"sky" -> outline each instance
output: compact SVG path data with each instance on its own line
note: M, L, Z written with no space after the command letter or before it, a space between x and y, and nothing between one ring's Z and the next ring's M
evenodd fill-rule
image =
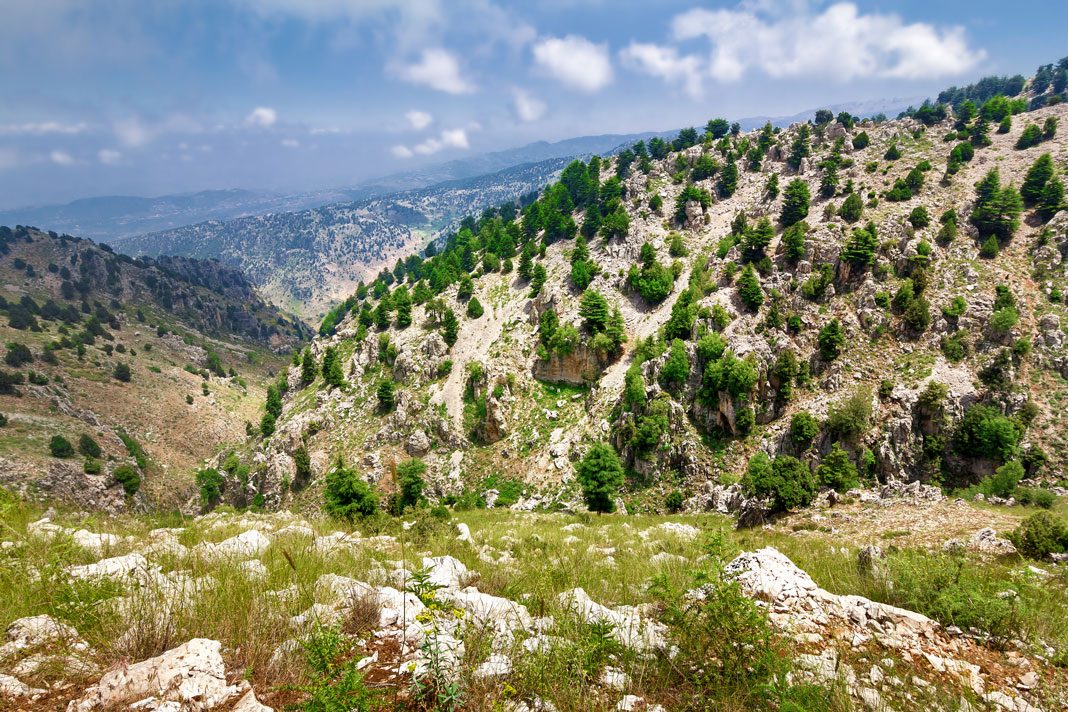
M999 0L862 2L802 0L661 0L45 0L0 0L0 209L116 194L145 196L235 187L293 192L355 185L370 178L539 140L553 141L585 135L663 130L704 123L708 118L788 115L823 105L901 96L935 96L940 89L991 74L1025 74L1068 53L1068 3Z

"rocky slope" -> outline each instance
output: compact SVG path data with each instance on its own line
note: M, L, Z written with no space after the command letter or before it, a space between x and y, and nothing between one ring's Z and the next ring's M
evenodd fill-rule
M309 336L304 324L263 301L242 274L217 262L184 258L132 259L93 242L21 228L1 228L0 265L0 343L4 344L4 363L0 368L0 479L6 487L31 495L108 511L155 506L170 507L187 498L195 466L223 444L244 439L246 420L258 420L257 408L264 398L265 381L288 362L288 352ZM115 473L133 473L125 490ZM70 444L70 449L50 447L55 437Z
M309 452L314 482L340 457L385 491L391 487L391 464L414 455L427 462L432 497L508 489L529 508L574 503L574 467L594 440L612 441L630 472L627 507L662 509L666 494L678 488L695 508L719 502L756 453L797 456L812 471L840 446L863 481L893 484L918 480L955 488L976 484L1007 460L1020 460L1036 482L1063 476L1065 435L1055 420L1066 391L1062 256L1068 243L1068 212L1044 216L1030 206L993 257L984 257L976 216L977 183L996 167L1002 184L1020 186L1038 157L1047 152L1062 176L1068 156L1063 130L1032 148L1015 148L1025 129L1067 116L1064 103L1014 115L1004 134L989 126L989 143L947 172L952 152L976 123L944 118L797 126L766 134L758 162L746 154L761 144L761 131L708 141L618 170L618 159L601 161L596 182L602 190L621 190L618 206L630 220L624 234L591 237L588 249L597 274L580 290L572 279L575 239L554 239L528 215L483 216L462 246L414 266L406 290L444 297L444 305L414 299L410 326L401 327L389 310L382 322L374 294L397 288L383 284L310 349L318 363L329 348L339 354L345 384L302 383L299 366L290 368L278 431L241 455L265 472L266 499L280 504L295 495L276 488L294 481L297 449ZM621 351L593 346L596 329L584 328L579 301L593 290L620 310L627 340ZM1000 454L968 448L960 421L977 404L1016 426L1012 440ZM797 181L812 195L803 240L791 255L780 221L787 184ZM642 298L629 271L642 263L660 265L672 285L661 302ZM440 276L451 260L468 261L482 316L466 315L459 276L450 284ZM569 343L549 341L541 316L551 309L558 323L579 328ZM540 289L516 272L525 248L546 277ZM842 334L839 354L821 354L820 334L834 320ZM739 288L746 271L752 267L762 305L747 306ZM442 309L459 313L460 329L451 348L442 338ZM818 427L803 442L790 434L797 413L810 413ZM382 410L375 396L383 379L396 382L395 406ZM755 256L747 244L766 215L772 234ZM841 215L850 191L861 197L862 215L848 221ZM724 190L723 180L732 156L738 169L736 190ZM802 131L810 133L808 155L791 160ZM869 264L848 250L866 239L870 245ZM903 199L893 190L907 178L919 184ZM544 213L563 189L560 185L538 201ZM838 177L827 198L820 194L832 171ZM580 230L587 212L577 208L570 216ZM767 187L774 174L780 190L773 198ZM685 366L681 375L671 373L671 359ZM728 497L734 508L746 498Z

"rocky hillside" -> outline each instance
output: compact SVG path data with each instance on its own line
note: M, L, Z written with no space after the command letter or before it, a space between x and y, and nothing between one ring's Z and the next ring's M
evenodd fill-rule
M901 119L878 123L825 116L817 123L731 134L725 122L710 122L710 133L684 132L672 147L655 141L611 159L572 164L536 204L484 214L448 240L441 255L413 257L334 310L327 332L277 385L284 399L272 434L244 452L269 503L310 496L278 488L319 481L340 458L385 491L393 486L394 463L415 456L428 466L428 493L439 498L472 498L533 508L569 507L577 500L576 468L596 441L608 441L628 474L622 497L629 509L660 511L668 507L739 509L751 504L759 518L810 500L816 489L917 482L968 493L1006 498L1024 476L1035 486L1064 477L1065 434L1056 421L1067 392L1062 259L1068 244L1062 177L1067 162L1063 103L1030 110L1027 94L1011 101L998 96L983 104L929 105ZM781 472L801 489L777 498L774 482Z
M505 200L510 200L540 188L555 177L568 159L550 159L482 176L451 181L429 187L348 203L339 203L297 212L283 212L224 221L210 221L176 229L128 238L118 243L124 251L143 255L180 254L202 258L217 258L242 270L268 298L311 321L318 321L333 303L353 292L358 282L372 278L381 268L392 268L394 261L424 246L464 216Z
M301 322L263 302L240 272L214 261L183 258L132 259L93 242L20 227L14 229L0 228L0 334L5 359L0 371L0 478L5 486L25 493L103 510L176 506L191 483L194 467L223 443L245 438L245 420L257 420L266 380L288 361L288 354L310 335Z

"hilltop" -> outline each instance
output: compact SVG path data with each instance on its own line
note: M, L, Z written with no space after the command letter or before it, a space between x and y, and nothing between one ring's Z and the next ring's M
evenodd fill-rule
M287 361L287 354L311 336L301 322L264 302L240 272L214 261L183 258L133 259L91 241L21 227L0 229L0 343L5 344L5 363L0 372L0 410L2 414L0 476L6 486L28 493L107 510L175 506L191 481L191 470L221 444L245 437L245 420L257 420L255 409L264 396L264 381ZM130 502L115 472L139 483Z

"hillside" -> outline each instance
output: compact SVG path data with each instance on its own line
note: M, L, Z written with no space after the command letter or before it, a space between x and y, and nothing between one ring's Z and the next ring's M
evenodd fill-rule
M94 509L121 510L129 506L173 507L181 502L195 465L223 443L244 438L246 420L259 420L255 410L264 397L264 381L287 361L286 354L310 335L302 323L264 303L240 273L217 262L184 258L132 259L86 240L20 227L13 229L0 227L0 343L6 344L0 382L0 481L16 490ZM113 474L122 466L130 466L142 485L129 503ZM97 443L54 458L49 443L58 435L77 448L83 435Z
M744 471L755 452L798 458L814 470L840 444L862 480L890 483L918 480L951 488L972 486L1007 461L1019 459L1031 475L1061 476L1066 456L1063 432L1051 424L1065 395L1060 262L1068 218L1027 209L1020 224L992 247L976 223L976 185L996 166L1002 185L1020 185L1040 154L1050 153L1059 172L1065 164L1065 139L1059 134L1023 151L1014 148L1027 126L1065 117L1061 104L1014 116L1008 133L989 132L990 143L947 175L951 151L961 152L953 117L924 124L912 117L878 124L796 125L785 131L727 136L655 159L636 160L617 183L617 159L602 161L595 175L605 213L627 213L618 234L590 236L587 257L576 256L575 228L551 206L582 201L584 166L570 175L574 192L559 184L514 222L487 216L434 259L411 262L403 303L412 302L410 327L372 298L396 286L378 285L337 325L337 333L312 344L313 360L336 350L345 384L303 383L298 368L291 368L277 433L257 448L269 482L293 481L293 451L305 446L317 477L340 455L375 482L406 454L425 458L435 495L477 496L513 477L544 506L575 496L574 469L593 440L610 440L630 473L628 507L660 509L668 493L679 489L692 507L716 500ZM1000 445L976 452L958 425L966 412L999 418L991 427L1015 426ZM782 229L784 194L807 190L813 198L803 228ZM455 345L444 341L440 317L448 310L460 315ZM594 290L605 298L599 316L581 316L579 303ZM397 387L393 408L379 409L375 393L384 379ZM627 342L607 337L612 307L619 307ZM588 286L575 286L573 261L595 264ZM519 274L523 251L532 256L530 273L545 272L540 288ZM737 187L726 196L723 177L731 164L725 155L737 155ZM485 314L470 316L463 272L471 266L471 292ZM803 132L811 133L809 154L788 165ZM861 216L841 217L851 185ZM757 171L748 153L763 137L767 145ZM833 198L820 196L829 175L838 177ZM760 307L747 306L739 286L754 281L748 296ZM779 175L779 195L770 197L767 184ZM570 215L582 235L583 210ZM549 236L536 222L550 221Z
M391 269L396 258L419 249L468 214L539 189L556 176L568 159L551 159L537 163L520 165L492 174L446 182L430 187L349 203L340 203L298 212L286 212L222 221L213 221L172 230L124 239L117 246L136 255L180 254L201 258L217 258L242 270L266 297L310 321L318 321L332 304L355 290L357 282L369 279L384 267Z

